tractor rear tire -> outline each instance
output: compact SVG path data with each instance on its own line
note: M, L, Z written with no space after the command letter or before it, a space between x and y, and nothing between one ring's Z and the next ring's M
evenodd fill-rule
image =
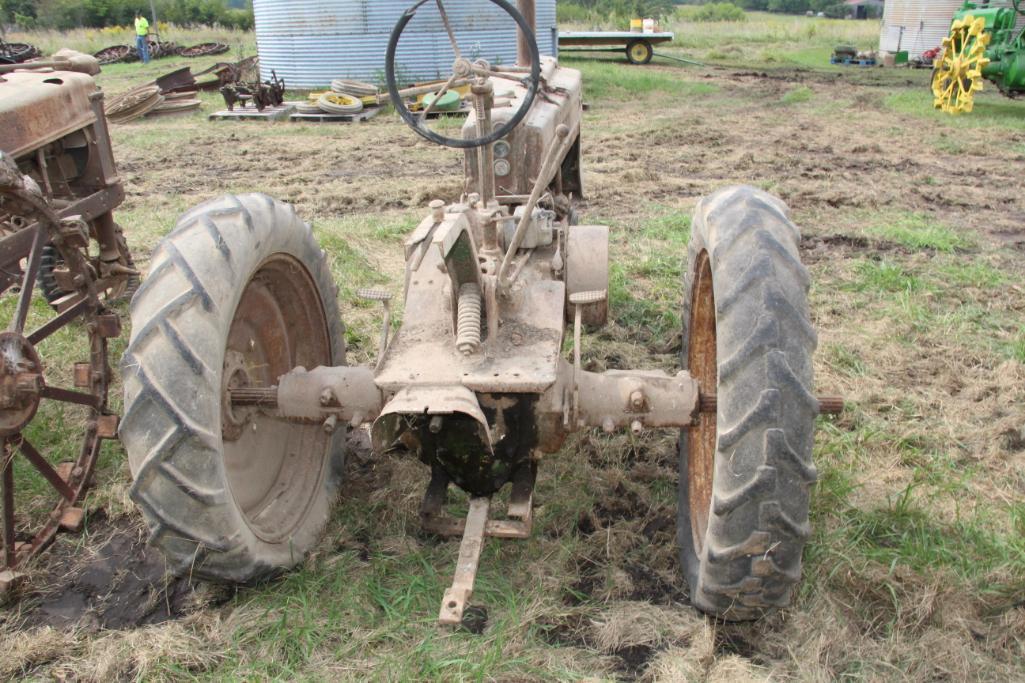
M327 434L321 425L283 422L254 408L233 408L225 398L229 386L274 386L279 376L297 367L344 365L344 334L337 307L337 291L325 257L308 227L290 206L263 195L251 194L214 199L186 213L154 253L149 274L132 301L132 336L122 364L126 402L120 432L134 480L131 493L151 531L151 543L162 549L174 571L206 579L244 583L265 579L300 562L317 541L336 497L343 465L345 429Z
M697 426L681 432L679 501L677 534L681 560L695 608L732 622L759 618L772 609L789 605L793 587L800 579L803 547L809 535L809 495L817 474L811 456L818 402L813 393L813 355L817 338L809 319L807 296L810 279L799 259L799 229L788 219L786 206L774 196L749 186L724 189L700 201L695 211L684 279L683 360L703 392L717 394L717 411L700 414Z

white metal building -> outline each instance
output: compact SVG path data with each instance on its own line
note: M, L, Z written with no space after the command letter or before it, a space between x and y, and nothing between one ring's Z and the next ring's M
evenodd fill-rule
M290 87L319 87L328 85L333 78L348 78L383 83L385 55L391 31L403 12L413 4L413 0L254 0L255 29L263 79L270 78L272 69ZM515 22L498 7L484 0L445 0L444 5L464 56L485 58L493 63L511 64L516 61L517 38ZM400 81L423 80L448 77L455 56L435 4L431 2L424 5L407 27L399 46L397 59ZM556 0L536 0L537 43L542 55L557 55Z
M964 0L885 0L879 50L889 52L908 51L910 58L919 57L924 51L940 46L943 38L948 35L953 17L964 4ZM994 0L989 3L990 7L1011 6L1008 0ZM1020 29L1025 27L1025 16L1019 15L1017 25Z

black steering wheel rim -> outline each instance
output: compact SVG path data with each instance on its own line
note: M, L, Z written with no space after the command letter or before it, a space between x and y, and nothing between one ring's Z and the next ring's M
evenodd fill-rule
M529 111L540 85L540 56L534 33L521 13L505 0L488 0L512 17L527 39L532 64L526 94L520 107L508 122L499 126L483 137L467 139L447 137L420 125L421 121L409 110L399 93L395 70L395 59L399 38L420 7L431 0L419 0L403 13L392 31L387 48L385 68L388 89L391 100L402 119L417 133L429 141L445 146L463 149L478 148L492 143L504 137L520 123Z

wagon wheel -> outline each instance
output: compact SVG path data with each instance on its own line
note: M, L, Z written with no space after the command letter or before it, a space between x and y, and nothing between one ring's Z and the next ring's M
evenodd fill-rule
M30 180L21 178L10 160L0 155L0 211L8 216L19 216L32 234L31 245L24 253L25 265L19 290L10 290L0 301L6 331L0 332L0 492L2 503L2 568L13 568L23 564L46 547L60 528L76 530L83 519L79 505L88 485L104 438L115 438L116 418L107 412L107 395L111 376L107 340L120 334L119 318L103 306L94 287L94 276L85 256L89 236L84 224L74 219L61 220L43 200ZM52 241L73 274L77 289L62 300L56 313L48 307L31 305L45 245ZM60 360L70 353L88 353L87 360L71 365Z

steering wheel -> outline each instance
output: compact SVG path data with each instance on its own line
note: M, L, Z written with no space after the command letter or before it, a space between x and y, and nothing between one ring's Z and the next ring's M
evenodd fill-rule
M464 149L482 147L500 139L516 127L527 114L537 94L540 83L540 56L533 31L522 14L505 0L488 0L503 10L513 18L527 39L531 60L529 75L525 77L527 70L523 67L492 67L482 60L472 62L462 56L441 0L433 0L437 5L456 57L451 76L435 94L432 101L418 116L409 110L399 90L396 78L396 51L401 35L420 7L432 0L420 0L403 13L392 31L387 49L385 66L388 89L391 100L401 117L413 130L426 139L441 145ZM527 91L519 108L509 120L481 137L468 139L443 136L427 127L427 116L445 93L454 87L465 85L477 78L483 79L490 76L519 80L525 85Z

